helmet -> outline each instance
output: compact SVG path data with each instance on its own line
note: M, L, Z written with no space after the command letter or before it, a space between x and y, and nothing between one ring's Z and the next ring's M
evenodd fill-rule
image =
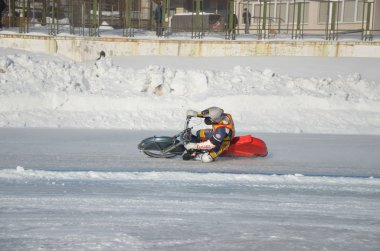
M220 122L223 118L223 116L224 110L218 107L211 107L201 112L204 117L208 117L212 120L211 121L215 123Z

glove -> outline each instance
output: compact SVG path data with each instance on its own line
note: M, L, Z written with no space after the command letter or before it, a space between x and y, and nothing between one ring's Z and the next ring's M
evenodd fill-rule
M196 149L196 147L197 143L189 143L185 145L184 146L186 150Z
M186 113L188 117L196 117L198 114L198 112L193 110L188 110Z

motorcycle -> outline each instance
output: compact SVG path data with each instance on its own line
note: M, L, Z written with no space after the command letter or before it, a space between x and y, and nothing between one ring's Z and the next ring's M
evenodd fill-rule
M146 138L138 144L138 149L148 156L156 158L171 158L177 156L183 156L186 151L184 145L192 141L192 132L193 126L189 127L189 124L192 117L187 117L186 120L184 130L173 136L155 136ZM250 135L240 136L234 137L231 141L229 148L220 155L222 156L245 157L250 157L257 156L264 157L268 155L267 147L264 141L258 138L256 138Z

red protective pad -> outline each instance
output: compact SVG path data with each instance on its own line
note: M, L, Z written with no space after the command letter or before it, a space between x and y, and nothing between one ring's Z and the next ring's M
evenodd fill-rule
M241 156L245 157L258 156L264 157L268 154L267 149L265 142L260 139L252 137L251 135L243 135L245 136L234 137L232 140L230 145L228 149L222 153L222 156Z

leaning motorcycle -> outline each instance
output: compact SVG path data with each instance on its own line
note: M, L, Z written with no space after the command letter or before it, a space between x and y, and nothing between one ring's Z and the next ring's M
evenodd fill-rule
M173 136L157 136L149 137L141 141L138 145L138 149L147 155L151 157L160 158L170 158L183 155L186 151L184 146L191 141L192 137L192 131L193 127L189 127L189 123L192 117L187 117L186 120L184 130ZM250 135L240 136L234 137L231 141L229 148L223 152L221 156L250 157L257 156L264 157L268 155L267 147L264 141L258 138L256 138Z

